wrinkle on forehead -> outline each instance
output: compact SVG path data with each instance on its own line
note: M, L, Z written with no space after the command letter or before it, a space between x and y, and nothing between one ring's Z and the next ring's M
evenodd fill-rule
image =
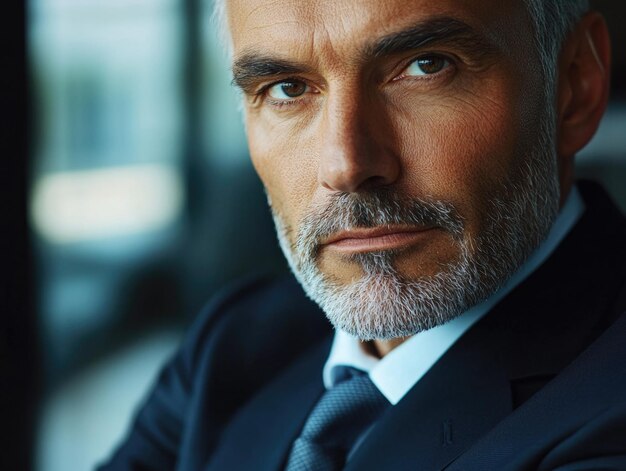
M505 51L513 61L529 61L532 30L522 0L437 0L339 0L230 0L229 14L235 57L245 52L254 51L259 54L306 63L313 67L321 66L330 69L358 63L358 54L376 39L433 17L444 17L457 18L467 23Z
M230 0L229 21L236 51L258 45L261 38L266 45L273 40L292 45L324 47L329 46L338 49L344 45L349 47L354 45L354 39L359 37L366 38L379 33L385 26L406 15L406 11L398 8L397 2L349 1L324 0L320 1L298 0Z
M355 0L351 1L339 0L229 0L230 4L229 13L232 32L238 34L243 30L256 31L279 25L291 25L298 28L295 32L300 33L300 37L312 27L325 28L339 36L340 28L346 33L356 33L358 28L370 33L401 22L403 18L409 18L422 11L432 14L448 14L452 16L457 12L474 13L477 18L486 17L491 13L504 12L503 8L512 13L508 5L523 5L522 0L503 2L499 0L439 0L435 3L431 0L384 0ZM511 17L507 14L505 19L510 23Z
M307 17L307 1L289 0L229 0L228 21L233 40L237 42L241 37L251 33L255 35L278 27L285 32L302 27L303 19ZM256 36L257 39L266 36Z

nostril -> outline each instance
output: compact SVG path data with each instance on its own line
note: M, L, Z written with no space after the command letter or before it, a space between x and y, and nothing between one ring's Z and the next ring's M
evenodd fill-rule
M366 168L362 169L355 168L351 169L337 169L322 171L320 174L320 183L324 188L334 191L340 191L349 193L358 192L362 190L369 190L389 185L393 183L397 178L398 171L378 172L373 168Z
M366 190L380 187L388 185L390 183L386 177L382 176L375 175L368 178L361 183L360 188Z

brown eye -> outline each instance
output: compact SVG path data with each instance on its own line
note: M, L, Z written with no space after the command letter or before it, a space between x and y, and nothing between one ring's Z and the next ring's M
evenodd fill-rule
M272 98L279 100L286 100L299 97L308 91L308 86L304 82L300 81L286 81L275 84L268 89L268 95Z
M413 61L405 70L404 74L410 76L422 76L435 74L442 71L450 65L450 61L444 57L436 55L430 55L428 56L422 56Z

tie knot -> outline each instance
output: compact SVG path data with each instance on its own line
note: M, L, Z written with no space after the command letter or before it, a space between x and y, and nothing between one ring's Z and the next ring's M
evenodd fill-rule
M334 386L327 390L317 403L306 422L299 437L294 444L286 470L323 469L337 469L337 464L342 462L360 434L367 430L385 409L389 406L388 402L364 372L350 367L334 367L333 372ZM332 463L333 466L310 467L310 463Z
M303 429L301 436L306 437L318 443L336 443L349 444L355 439L357 434L374 421L378 416L389 404L369 378L364 372L349 367L349 372L344 377L342 381L338 382L323 395L312 412Z
M361 376L365 376L366 372L356 368L350 366L342 365L337 365L332 368L331 373L331 382L333 387L340 383L351 379L355 377Z

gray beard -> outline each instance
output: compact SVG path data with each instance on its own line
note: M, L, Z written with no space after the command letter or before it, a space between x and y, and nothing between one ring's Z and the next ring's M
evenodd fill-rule
M555 157L549 130L544 124L537 147L515 178L503 183L490 203L486 228L479 236L471 237L465 233L463 220L453 205L444 201L407 198L385 189L356 194L339 193L332 196L325 208L312 211L303 219L293 245L288 241L292 229L284 224L282 217L272 208L280 245L291 269L309 297L320 306L334 326L362 340L385 339L409 336L445 323L492 295L509 279L547 235L558 213L559 188ZM363 269L363 276L349 284L342 284L318 268L319 242L337 231L358 227L372 227L398 224L436 226L448 232L459 246L459 257L434 275L411 279L402 276L394 267L395 251L360 253L349 258Z

